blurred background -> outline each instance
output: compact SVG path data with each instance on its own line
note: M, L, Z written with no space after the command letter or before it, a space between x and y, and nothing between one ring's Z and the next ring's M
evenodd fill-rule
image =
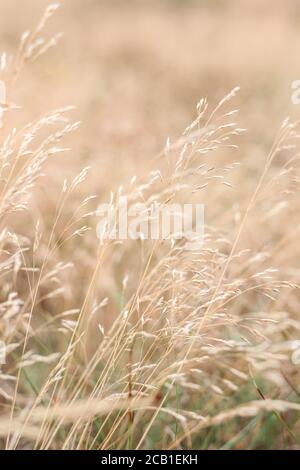
M299 77L300 7L298 0L246 0L242 2L234 0L65 0L63 8L55 15L48 27L49 32L64 32L59 47L50 51L25 72L18 87L18 103L34 116L43 111L46 94L49 109L68 104L76 105L83 124L74 158L95 163L95 171L113 172L119 177L130 159L144 160L150 157L163 146L167 137L176 137L194 115L196 102L205 95L213 105L236 85L242 86L238 101L242 117L251 131L251 139L257 153L266 150L284 116L299 111L290 104L291 82ZM11 0L0 4L0 49L15 52L21 32L35 25L48 2L44 0ZM27 80L34 84L28 91Z

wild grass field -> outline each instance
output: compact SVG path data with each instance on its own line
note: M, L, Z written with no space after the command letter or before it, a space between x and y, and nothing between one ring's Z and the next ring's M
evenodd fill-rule
M0 337L3 352L0 373L0 449L300 449L300 291L300 228L299 105L293 105L291 84L299 77L300 11L298 1L259 0L66 0L52 4L45 0L0 0L0 80L6 90L0 105ZM122 195L132 204L205 204L204 242L198 249L186 250L185 237L154 240L113 240L97 236L100 203L116 207Z

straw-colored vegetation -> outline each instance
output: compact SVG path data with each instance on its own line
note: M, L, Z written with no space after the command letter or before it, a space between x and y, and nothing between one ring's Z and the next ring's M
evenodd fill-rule
M0 7L1 49L1 77L6 86L6 103L1 103L0 156L0 336L6 347L6 361L0 372L0 448L13 449L179 449L300 448L299 364L300 360L299 227L299 128L297 117L285 119L290 110L290 82L295 79L298 44L298 12L293 2L281 2L266 13L259 2L109 2L74 0L48 6L41 20L37 20L47 2L3 0ZM113 207L124 194L131 203L205 203L205 238L202 248L185 250L186 238L154 241L141 240L101 241L96 236L98 204L109 201ZM16 37L26 27L25 20L31 25L18 46ZM15 9L23 11L16 20Z

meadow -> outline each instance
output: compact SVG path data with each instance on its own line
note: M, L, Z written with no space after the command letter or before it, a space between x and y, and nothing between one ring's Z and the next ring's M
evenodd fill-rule
M0 449L124 449L300 449L300 397L299 378L300 350L299 192L300 188L299 120L300 106L292 103L292 82L299 79L300 9L297 1L259 0L66 0L52 4L45 0L2 0L0 4L0 295L0 359ZM99 205L106 204L115 210L123 196L131 206L142 205L145 213L154 204L203 204L205 211L204 242L190 251L185 235L152 240L99 238Z

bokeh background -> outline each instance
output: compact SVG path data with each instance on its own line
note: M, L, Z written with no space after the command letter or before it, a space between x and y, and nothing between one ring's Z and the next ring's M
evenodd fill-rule
M82 121L82 131L73 159L95 164L95 171L114 173L116 178L121 177L124 169L133 159L135 164L152 156L164 145L167 136L176 137L193 116L196 102L205 95L213 105L236 85L242 86L239 101L242 117L249 128L255 152L265 152L284 116L297 111L290 104L291 82L299 76L299 35L300 7L297 1L246 0L242 2L231 0L127 0L65 0L63 8L52 18L48 32L64 32L59 45L26 71L18 88L18 104L23 105L32 116L42 111L46 94L49 109L68 104L76 105ZM21 32L34 25L47 4L47 0L11 0L0 4L0 37L2 49L15 53ZM29 90L27 80L34 84Z
M57 195L64 179L73 177L82 167L91 166L92 172L85 190L87 194L96 194L100 201L107 201L110 193L130 180L133 175L141 175L157 167L154 157L164 147L168 136L173 142L195 115L195 106L200 98L207 97L212 108L235 86L242 87L232 106L240 110L238 121L240 126L249 129L241 141L241 152L237 155L225 155L225 162L238 161L243 164L237 180L238 192L228 196L224 211L251 191L262 170L264 160L285 117L298 118L300 107L291 104L291 82L299 78L300 6L296 0L246 0L242 2L233 0L127 0L65 0L62 7L50 21L46 33L64 32L59 44L24 70L16 88L9 91L8 98L22 107L22 112L13 113L10 121L15 125L24 124L48 111L62 106L75 105L74 118L81 121L80 131L73 134L70 142L71 152L47 164L47 185L38 182L37 195L33 202L36 212L51 217L56 207ZM12 0L0 3L0 41L2 49L14 54L18 47L21 33L35 25L48 4L47 0ZM81 257L78 246L78 257L83 265L94 262L93 250Z
M6 125L19 127L56 108L74 104L73 119L82 121L79 130L67 138L66 145L70 147L70 152L47 161L44 170L48 178L37 180L29 212L10 216L7 226L32 239L36 222L40 220L42 233L49 234L64 178L70 181L84 166L92 167L88 179L71 197L64 214L65 221L75 211L80 201L90 194L96 194L96 201L107 202L111 193L128 184L133 176L142 177L160 166L160 153L169 137L173 143L195 116L196 105L201 97L207 97L212 109L235 86L241 87L231 106L239 110L237 121L247 132L237 137L238 151L225 150L212 157L211 164L226 165L237 161L241 168L229 176L233 189L216 187L207 192L207 223L226 235L230 241L224 248L225 256L237 230L240 214L245 208L263 170L265 159L286 116L296 119L300 117L300 107L291 103L291 83L300 78L299 54L300 46L300 3L296 0L66 0L47 25L46 36L63 31L59 45L25 68L16 87L8 89L8 101L15 103L22 108L8 114ZM241 238L239 249L248 248L255 253L269 251L270 262L295 282L299 282L299 245L294 238L290 245L290 230L299 225L299 197L293 196L284 223L279 216L265 220L265 212L271 212L273 202L261 201L255 217ZM100 336L96 327L99 320L106 332L137 287L145 262L142 251L131 245L111 250L95 290L97 299L108 297L109 301L90 327L91 336L96 344ZM86 237L73 240L53 255L53 264L71 259L75 269L60 273L60 281L65 290L61 297L40 303L33 321L34 325L57 312L78 307L83 304L95 264L98 242L94 228ZM15 55L22 32L35 26L49 2L45 0L2 0L0 4L0 49ZM299 316L299 294L294 291L281 294L278 302L270 305L257 293L235 302L230 311L233 316L265 309L268 313L282 310L293 319ZM253 447L266 447L274 445L265 436L273 422L271 418L258 441L253 440ZM289 397L286 384L275 371L279 389L271 397ZM46 372L35 368L30 379L40 387ZM275 175L285 162L281 154L271 167L270 176ZM123 298L124 277L129 273L128 296ZM281 446L281 427L274 439L276 448ZM236 260L228 279L238 273L239 264ZM38 256L42 259L47 243L43 239ZM27 284L20 282L21 296L26 296ZM58 242L62 227L59 222L55 229ZM274 208L281 196L274 191ZM61 346L53 340L53 352ZM241 401L248 401L248 388ZM257 397L250 383L251 397ZM226 429L221 440L227 441ZM298 375L293 368L290 376Z

